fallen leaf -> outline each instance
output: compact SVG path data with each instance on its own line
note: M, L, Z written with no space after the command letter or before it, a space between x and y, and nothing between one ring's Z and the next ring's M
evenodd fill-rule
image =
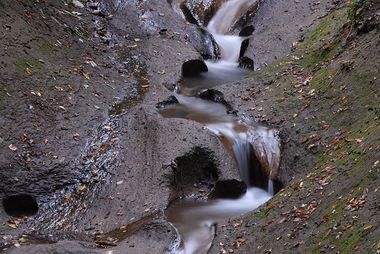
M13 144L11 144L8 146L10 150L15 151L17 151L18 148Z
M74 135L73 133L73 139L75 140L79 140L80 136L80 134L79 133L75 133Z
M85 192L87 190L87 186L85 185L81 185L78 189L79 192Z
M90 80L90 76L89 73L83 72L83 76L88 80Z
M7 226L11 228L16 229L17 227L17 225L13 223L8 223Z
M29 67L27 67L26 70L27 75L31 76L33 73L32 69Z

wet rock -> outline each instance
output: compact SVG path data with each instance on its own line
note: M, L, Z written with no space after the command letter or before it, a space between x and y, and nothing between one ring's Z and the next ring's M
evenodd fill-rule
M195 77L199 75L200 73L209 71L207 66L203 61L199 59L194 59L196 60L190 60L186 62L182 65L182 76L185 77Z
M174 96L170 96L170 97L163 101L156 104L156 108L158 109L162 109L166 107L167 106L175 104L178 104L179 103L176 97Z
M198 26L200 25L198 20L193 16L193 14L189 8L183 3L181 3L180 6L180 8L183 14L185 19L190 23Z
M251 36L255 30L255 27L252 25L245 27L240 31L239 36L246 37Z
M220 7L227 0L212 0L214 1L206 0L184 0L181 5L181 9L183 12L187 20L192 23L200 25L207 26L208 23Z
M227 111L232 111L233 109L231 105L224 99L224 97L223 93L217 90L213 89L207 89L207 90L200 92L198 96L199 98L210 101L222 104L227 107Z
M254 63L252 59L248 57L244 56L240 58L239 59L239 63L238 67L241 68L245 69L254 70Z
M255 148L252 148L250 160L250 167L251 171L249 173L249 184L252 186L264 189L264 190L268 190L268 183L269 179L267 171L265 169L261 163L262 159L261 161L256 154L257 154L254 149Z
M209 196L210 199L217 199L221 198L226 199L236 199L243 195L246 191L247 187L245 183L244 182L233 179L232 180L228 180L218 181Z
M250 41L249 39L245 39L241 44L240 52L239 54L239 58L243 57L249 45L249 41Z
M197 191L202 196L210 191L218 178L219 172L213 152L207 148L201 147L194 147L193 149L184 155L177 158L171 166L172 170L170 185L173 191L172 196L173 199L185 195L189 195Z
M281 153L282 146L281 141L279 135L279 131L276 129L272 129L268 127L260 125L254 125L250 126L247 132L249 141L252 146L254 156L252 156L253 160L253 164L259 164L261 168L259 171L262 170L266 176L267 180L269 178L273 180L277 179L279 167L280 167ZM259 166L254 166L258 168Z
M190 42L194 47L202 56L205 59L218 59L220 56L220 49L213 36L205 29L194 25L191 25L187 26L188 36Z
M19 248L12 249L7 253L12 254L22 254L26 253L31 254L49 254L53 253L58 254L98 254L102 253L102 252L86 247L85 243L74 241L61 241L54 244L40 244L23 246Z
M157 220L157 219L145 225L135 234L129 237L125 240L119 243L117 247L112 248L110 254L128 253L129 254L154 253L168 253L173 244L176 240L177 236L175 229L167 222L161 219ZM102 254L103 253L109 254L108 252L103 250Z

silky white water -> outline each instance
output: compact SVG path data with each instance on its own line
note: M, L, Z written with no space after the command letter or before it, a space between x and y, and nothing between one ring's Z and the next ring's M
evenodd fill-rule
M177 252L179 254L206 254L212 243L215 231L215 223L222 221L229 218L238 216L253 210L270 199L271 195L267 192L259 188L249 188L245 194L238 199L227 199L211 200L207 202L196 202L186 201L177 204L169 209L167 213L169 221L175 226L179 233L183 244Z
M224 105L194 97L190 97L178 93L195 92L212 87L218 84L240 79L248 72L238 68L241 44L246 38L228 34L235 21L251 6L258 0L231 0L223 4L209 23L207 29L214 37L221 50L221 59L217 61L205 61L209 71L202 74L198 77L185 80L185 88L181 88L175 95L179 103L168 106L159 112L165 117L189 119L200 123L220 138L226 148L232 155L236 162L241 178L248 186L246 193L237 199L220 199L204 201L186 200L181 200L170 206L167 211L168 220L176 229L181 239L175 253L184 254L206 254L212 243L216 227L215 223L220 222L232 217L236 217L253 210L270 199L274 193L273 181L269 179L264 185L268 186L267 190L250 186L251 157L255 156L261 165L263 169L275 174L279 165L280 155L280 142L276 130L254 123L243 123L227 113L227 109Z
M207 29L213 36L215 40L219 46L221 50L221 61L216 62L221 65L225 65L227 61L228 62L237 62L239 58L241 45L242 41L247 38L234 35L228 35L229 31L236 21L243 13L247 11L249 7L253 5L257 0L232 0L223 4L212 19L210 21L207 27ZM207 60L205 64L210 64Z
M249 71L238 67L238 62L240 55L241 45L244 40L248 38L235 35L228 34L231 28L238 18L252 5L258 1L256 0L232 0L223 4L208 24L207 29L213 36L220 49L221 54L218 60L205 60L209 72L201 73L200 76L193 79L187 79L181 87L181 90L185 93L192 94L204 89L210 88L220 84L242 79L248 75Z
M249 126L244 123L240 122L232 116L227 114L226 107L222 104L209 101L194 97L190 97L179 94L175 94L179 103L168 107L161 112L162 116L169 117L182 118L196 121L202 124L214 134L220 137L227 149L230 149L237 164L241 178L249 187L250 182L251 158L254 153L260 155L259 161L264 165L277 165L280 157L280 141L276 134L276 130L252 122ZM273 182L269 179L267 190L250 187L244 195L238 199L224 199L210 200L206 202L202 201L182 201L170 207L167 213L168 219L176 228L181 238L181 244L175 253L188 254L193 254L206 253L210 247L214 236L214 224L219 221L244 214L258 207L272 197L274 193Z

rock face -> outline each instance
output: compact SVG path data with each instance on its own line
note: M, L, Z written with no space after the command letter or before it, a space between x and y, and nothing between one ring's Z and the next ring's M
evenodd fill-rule
M24 253L35 254L49 254L53 253L58 254L99 254L103 252L99 251L90 248L87 246L86 248L86 243L77 242L71 241L62 241L54 244L40 244L18 248L9 251L8 253L11 254L20 254Z
M95 14L93 8L80 20L76 15L64 15L60 10L77 13L79 7L57 1L33 3L18 1L0 8L1 23L13 25L1 26L1 45L14 45L13 50L0 51L1 59L0 120L2 124L0 131L0 199L8 209L0 208L0 219L5 222L10 220L9 215L31 215L18 221L14 229L4 224L0 224L0 231L10 236L1 240L0 247L5 250L17 243L18 234L36 233L43 236L53 234L56 239L64 239L63 233L83 232L90 238L99 231L106 232L150 214L156 209L164 209L175 195L170 184L173 169L167 165L187 154L197 147L201 147L213 154L212 158L218 173L218 179L239 178L236 167L216 138L212 136L198 124L178 119L163 119L156 111L155 104L170 96L171 92L163 88L178 84L182 77L181 68L183 62L193 59L201 59L200 55L188 41L185 24L163 1L149 1L107 2L98 6ZM151 242L149 252L163 251L176 239L155 237ZM144 243L152 235L159 234L146 232L133 236L134 241ZM31 198L28 207L19 209L20 199L13 198L21 194ZM36 253L48 252L55 247L36 245ZM70 253L70 243L66 249L60 244L54 246L60 251ZM136 253L147 253L143 247L134 249ZM41 12L49 18L41 22ZM73 249L80 253L80 247L75 243ZM13 35L19 35L20 41L13 41ZM164 225L151 227L164 230ZM85 253L98 253L87 249ZM126 244L131 254L134 250ZM81 8L81 13L88 10Z
M244 182L233 179L234 180L226 180L217 182L213 190L209 196L210 199L236 199L242 196L246 191L247 187L245 183Z
M196 25L188 24L187 29L189 37L189 41L202 56L204 60L210 59L217 60L220 56L220 49L218 45L213 37L207 30Z
M334 1L323 1L317 5L311 1L303 1L293 5L290 5L288 0L282 0L276 1L270 0L268 1L261 1L254 15L250 15L249 23L254 25L256 29L253 33L253 39L252 39L245 55L253 59L257 67L262 67L265 63L270 64L278 58L290 53L293 43L298 41L300 34L312 24L319 16L323 16L328 10L334 6L330 4ZM279 13L284 13L284 15L279 15Z
M187 0L174 0L171 5L177 5L182 12L187 21L197 25L206 27L208 23L222 4L228 0L197 0L193 1Z
M241 68L252 70L254 70L254 64L253 60L248 57L244 56L240 58L239 59L239 63L238 67Z
M195 60L190 60L183 63L182 68L182 76L186 78L187 77L196 77L200 75L201 73L208 72L208 68L204 61L203 61L199 59L193 59Z

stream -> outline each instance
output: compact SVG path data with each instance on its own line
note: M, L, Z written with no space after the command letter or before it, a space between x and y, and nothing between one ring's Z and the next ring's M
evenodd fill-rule
M236 217L253 210L270 199L275 193L272 180L276 178L280 160L281 145L277 130L245 119L241 120L236 115L230 114L226 105L197 97L198 93L215 86L242 79L249 75L249 70L238 68L238 63L242 41L250 37L243 37L228 34L236 19L256 1L242 0L231 0L223 4L208 24L207 29L213 36L221 51L220 60L210 60L204 61L209 71L200 73L198 76L187 78L176 89L174 93L175 101L164 107L159 107L160 114L166 118L180 118L195 121L205 126L212 134L217 136L236 162L241 178L248 187L245 193L236 199L217 199L203 200L183 199L176 201L167 209L166 213L168 220L175 228L179 237L173 248L173 253L184 254L194 254L207 253L212 244L216 229L217 223L233 217Z

